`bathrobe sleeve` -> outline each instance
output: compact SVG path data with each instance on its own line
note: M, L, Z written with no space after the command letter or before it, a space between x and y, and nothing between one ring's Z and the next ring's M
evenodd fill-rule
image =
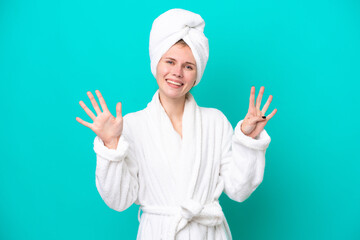
M133 156L129 145L130 145L128 138L123 134L120 138L116 149L110 149L106 147L101 139L97 136L95 137L94 144L94 150L96 154L97 161L96 166L96 187L101 197L109 207L117 211L123 211L129 207L137 200L139 187L138 178L138 166Z
M224 182L224 192L233 200L240 202L246 200L259 185L263 179L265 164L265 152L271 140L264 128L259 135L254 139L242 133L240 127L243 120L238 123L234 131L229 121L228 121L225 116L223 128L224 131L222 145L222 158L220 170L220 175Z

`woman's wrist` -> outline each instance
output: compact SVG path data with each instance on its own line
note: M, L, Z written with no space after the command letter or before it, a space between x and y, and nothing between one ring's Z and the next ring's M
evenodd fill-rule
M245 133L242 129L242 125L241 123L240 128L241 132L245 135L254 139L256 139L256 136L252 136L254 135L252 133L248 134Z
M120 135L119 137L106 141L104 141L104 144L107 148L112 149L116 149L119 141Z

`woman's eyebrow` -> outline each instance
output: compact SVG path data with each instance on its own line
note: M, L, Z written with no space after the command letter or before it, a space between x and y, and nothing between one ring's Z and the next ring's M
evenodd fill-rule
M171 57L165 57L165 59L169 59L175 61L177 60ZM191 62L187 62L185 63L190 64L195 66L197 65Z

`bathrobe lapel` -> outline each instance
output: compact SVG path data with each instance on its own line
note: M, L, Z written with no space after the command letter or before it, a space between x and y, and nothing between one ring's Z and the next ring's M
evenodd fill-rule
M185 199L192 199L194 194L194 190L197 183L201 157L202 132L201 117L200 109L195 100L191 94L189 94L186 103L184 111L182 126L183 142L180 158L182 168L181 171L184 177L183 182L186 183L185 189Z
M151 205L151 203L145 203L142 207L145 212L154 214L167 215L174 215L173 221L165 239L176 239L177 234L186 227L190 221L195 221L206 226L216 226L222 224L224 217L221 207L217 201L207 201L208 197L208 191L198 191L197 189L207 188L210 180L200 174L200 167L208 168L212 169L212 163L201 165L203 136L202 119L200 107L196 103L192 95L188 94L185 104L182 122L182 140L173 127L171 122L160 102L158 90L152 100L148 105L147 110L148 123L146 131L152 140L147 144L149 157L150 162L146 162L147 172L151 172L151 178L155 180L148 186L157 188L160 195L163 193L162 190L166 190L166 195L170 202L160 202L155 205ZM197 239L201 239L201 232L194 232L192 238ZM157 151L157 159L154 159L152 153ZM154 183L158 185L153 186Z
M193 198L194 189L197 183L201 157L201 137L202 133L201 122L201 116L200 109L192 95L189 93L186 100L182 122L182 140L179 134L175 131L169 118L161 104L159 98L159 90L154 95L152 100L148 105L149 116L152 127L151 132L153 142L150 144L155 144L154 149L161 149L160 158L157 164L161 165L164 170L168 169L168 173L163 174L169 174L169 178L175 186L176 192L176 203L180 205L184 200Z

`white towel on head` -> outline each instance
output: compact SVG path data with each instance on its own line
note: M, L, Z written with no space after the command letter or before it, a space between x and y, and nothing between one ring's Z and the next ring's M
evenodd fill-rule
M195 58L197 67L197 77L195 85L197 85L200 81L204 72L209 56L209 49L208 40L202 31L204 31L205 23L200 15L183 9L171 9L161 15L154 20L150 34L150 41L149 48L151 64L151 71L156 79L156 71L157 65L163 54L180 39L183 39L189 46Z

